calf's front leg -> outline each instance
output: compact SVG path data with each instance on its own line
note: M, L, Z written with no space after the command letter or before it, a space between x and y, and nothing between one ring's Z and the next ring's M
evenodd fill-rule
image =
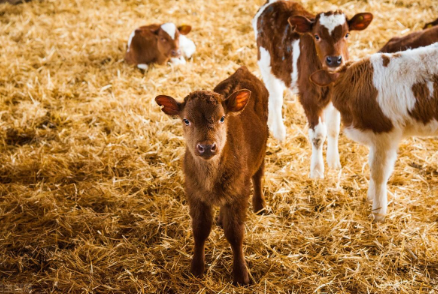
M339 111L335 108L331 102L330 102L326 109L325 108L324 114L325 120L327 124L327 142L328 140L327 149L327 156L326 160L329 168L336 169L340 169L341 167L339 155L338 144L338 139L340 131L340 115Z
M204 272L205 260L204 247L205 249L205 242L209 235L211 230L213 219L212 211L212 207L200 201L194 200L189 201L190 207L190 214L192 218L192 226L194 238L194 253L193 258L191 264L191 273L198 277L202 277Z
M225 235L232 248L233 254L233 284L246 285L250 283L249 276L244 257L243 248L244 226L245 217L247 206L247 198L242 201L237 201L231 204L228 204L221 207L222 217L222 223Z

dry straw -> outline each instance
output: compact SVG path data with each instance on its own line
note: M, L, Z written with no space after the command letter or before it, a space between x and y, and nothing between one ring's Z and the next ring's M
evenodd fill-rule
M182 184L181 159L184 151L181 123L162 114L153 99L158 93L182 98L193 90L210 89L244 63L259 77L251 19L263 1L222 0L218 1L189 0L171 1L43 0L18 5L0 4L0 292L21 287L24 292L93 293L125 292L156 293L438 293L438 273L438 146L436 138L406 140L401 146L394 174L389 181L389 212L386 222L374 225L369 219L370 205L365 202L369 171L367 160L368 150L341 135L340 146L342 172L326 172L326 180L314 181L308 180L310 153L305 118L296 98L288 94L284 109L288 135L284 146L270 138L266 166L265 191L271 214L259 217L248 211L244 251L254 284L247 288L231 286L232 253L221 229L214 228L207 243L206 260L208 265L205 279L193 278L188 272L193 243L189 217ZM340 1L307 0L303 4L312 11L323 11L340 7L350 16L357 12L371 11L376 17L367 31L351 33L351 57L361 57L376 51L390 37L421 29L424 23L438 17L438 0ZM144 73L125 64L123 58L129 33L138 25L168 21L191 24L194 30L190 35L199 49L186 67L154 66Z

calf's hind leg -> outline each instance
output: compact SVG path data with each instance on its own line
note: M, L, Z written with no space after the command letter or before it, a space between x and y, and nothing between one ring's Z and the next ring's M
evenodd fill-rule
M264 209L266 205L263 193L263 184L262 186L263 181L264 169L264 161L263 161L257 172L254 174L252 178L254 193L252 200L253 205L253 209L255 213L263 213L263 209Z

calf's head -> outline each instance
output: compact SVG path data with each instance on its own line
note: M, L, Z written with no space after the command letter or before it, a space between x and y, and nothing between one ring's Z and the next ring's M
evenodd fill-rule
M155 98L156 103L162 107L162 111L167 114L173 116L179 116L184 130L184 135L188 149L194 157L198 157L207 160L221 154L226 142L227 128L232 126L228 126L228 117L240 114L248 103L251 93L249 90L244 89L235 92L226 97L214 92L206 91L199 91L193 92L186 97L183 102L178 102L173 98L169 96L161 95Z
M349 36L349 32L353 30L362 30L366 29L373 19L372 13L360 13L355 15L352 19L348 19L341 11L330 12L318 14L315 19L309 19L306 17L297 15L289 17L288 21L292 28L299 34L309 34L313 39L318 58L324 69L333 70L342 65L348 60L348 45L347 40Z
M191 30L191 26L187 25L184 25L177 27L172 23L166 23L161 25L158 29L151 31L157 39L157 47L160 52L165 56L169 58L177 58L181 56L181 52L179 44L179 38L180 34L184 35L188 34Z

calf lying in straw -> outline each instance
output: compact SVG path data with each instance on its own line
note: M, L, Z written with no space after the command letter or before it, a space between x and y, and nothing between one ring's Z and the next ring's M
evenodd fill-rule
M125 57L126 62L137 66L138 68L146 70L151 63L165 64L170 61L173 64L186 64L184 57L190 58L196 50L195 44L189 39L185 35L191 31L191 26L183 25L177 28L174 23L166 23L161 25L155 24L140 27L132 32L128 41L127 50Z
M356 141L370 146L369 162L371 173L368 194L368 199L373 202L373 213L376 221L384 220L387 210L387 193L386 189L387 181L393 170L399 143L404 137L438 135L438 43L429 46L392 54L374 54L369 57L347 65L335 72L329 72L324 70L313 73L310 79L319 86L327 86L331 84L330 94L333 104L340 112L346 135Z
M385 53L390 53L427 46L436 42L438 42L438 26L435 24L438 24L438 19L433 22L426 24L423 30L414 32L405 36L401 37L394 37L389 40L378 52Z
M261 211L265 205L262 189L262 179L264 171L264 161L268 131L267 123L268 113L268 93L262 82L249 72L246 67L242 67L217 86L213 91L195 91L185 97L184 102L178 102L172 97L161 95L155 99L165 114L181 117L186 143L186 149L184 161L185 189L190 209L195 245L191 271L195 275L201 277L204 271L204 244L211 230L213 219L213 205L220 206L219 221L232 248L234 257L233 271L235 284L249 284L249 277L243 253L244 224L250 189L250 180L254 185L253 208L255 212Z

